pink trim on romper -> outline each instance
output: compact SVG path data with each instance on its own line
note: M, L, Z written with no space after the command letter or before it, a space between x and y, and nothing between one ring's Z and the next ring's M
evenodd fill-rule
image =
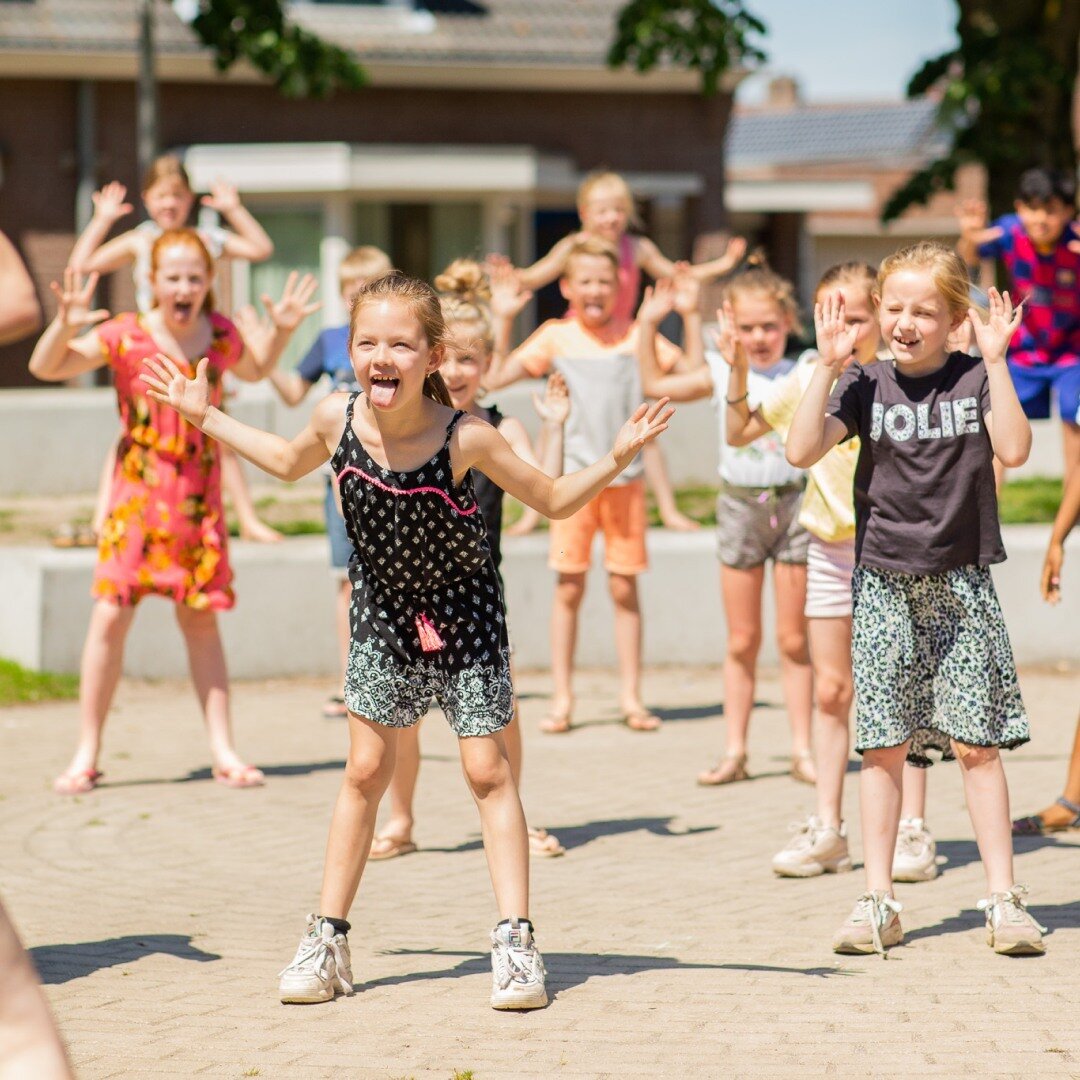
M353 466L347 466L336 476L339 482L347 473L354 473L380 490L396 496L402 496L426 493L438 495L446 501L455 511L463 516L470 516L477 512L479 507L475 504L471 509L466 509L457 504L446 492L439 488L433 487L422 487L411 489L399 489L393 488L383 483L374 477Z

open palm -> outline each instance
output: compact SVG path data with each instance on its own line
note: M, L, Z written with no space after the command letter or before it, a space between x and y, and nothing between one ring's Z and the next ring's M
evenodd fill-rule
M56 320L72 330L81 331L109 317L108 309L90 309L99 278L98 272L92 272L84 279L69 265L64 271L62 287L55 281L50 283L50 288L57 299L57 307Z
M670 399L665 397L650 405L642 403L624 424L617 437L613 449L613 455L621 468L625 468L646 443L656 438L666 429L676 409L667 407Z
M815 304L814 314L816 335L817 351L821 362L828 366L839 369L851 357L858 334L857 326L847 324L845 306L843 294L839 291L825 296L823 300Z
M187 421L197 427L201 427L210 406L210 388L207 376L209 360L206 356L198 362L194 379L189 379L171 358L160 352L144 361L147 371L140 377L147 387L147 394L153 399L173 408Z
M301 277L297 271L292 271L288 277L280 300L276 302L268 295L264 294L261 298L263 304L274 325L280 329L290 332L294 331L305 318L319 310L321 303L310 301L318 286L318 281L313 274L305 274Z
M1007 291L1003 294L993 287L988 290L988 314L985 323L979 316L978 312L973 308L969 309L968 316L975 339L985 363L990 364L1004 361L1008 344L1020 323L1023 305L1013 308L1011 297Z

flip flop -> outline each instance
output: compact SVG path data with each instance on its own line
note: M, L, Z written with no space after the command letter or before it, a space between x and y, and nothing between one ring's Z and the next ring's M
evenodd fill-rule
M368 857L370 861L381 861L415 853L418 849L416 844L409 840L403 840L389 836L375 836L372 841L372 845ZM383 845L382 850L376 850L376 845Z
M332 695L324 702L322 709L322 716L327 719L345 719L348 715L348 710L343 697Z
M646 708L637 711L624 714L623 722L630 730L638 732L652 732L660 729L662 722L660 718Z
M213 768L212 774L215 781L230 788L239 789L259 787L265 785L265 775L256 767L244 764L225 769Z
M552 834L548 833L546 829L529 827L528 834L530 855L540 857L556 857L564 855L566 851L565 847Z
M104 774L93 768L83 770L64 772L54 780L53 788L56 793L63 795L80 795L88 793L98 786L100 780Z
M561 734L568 733L572 727L572 720L569 713L552 713L540 721L538 726L541 732L549 734Z
M750 779L746 768L747 759L745 755L725 755L715 767L699 775L696 782L701 786L718 786Z

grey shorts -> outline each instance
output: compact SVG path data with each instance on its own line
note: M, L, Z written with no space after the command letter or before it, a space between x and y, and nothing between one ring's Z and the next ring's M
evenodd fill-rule
M335 575L343 579L347 577L347 571L353 551L352 544L348 537L344 520L338 508L333 487L334 481L328 477L324 498L324 510L327 536L329 543L331 568Z
M717 502L717 525L718 557L723 565L736 569L749 569L762 565L770 559L776 562L806 564L809 535L798 522L803 486L794 485L777 488L746 488L723 484Z

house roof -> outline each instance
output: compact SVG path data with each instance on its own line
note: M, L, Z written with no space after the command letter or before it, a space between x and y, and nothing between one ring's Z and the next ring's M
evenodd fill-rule
M811 106L797 105L787 108L736 109L729 126L726 141L726 163L732 169L876 159L920 159L942 151L947 145L946 139L935 123L936 103L926 99L894 103Z
M419 0L412 10L398 6L294 0L289 14L298 24L340 46L355 51L361 61L409 66L502 64L604 69L616 13L624 0ZM22 0L16 3L0 3L0 52L134 53L138 35L138 0ZM204 52L196 37L165 0L157 0L156 37L160 56L191 56Z

